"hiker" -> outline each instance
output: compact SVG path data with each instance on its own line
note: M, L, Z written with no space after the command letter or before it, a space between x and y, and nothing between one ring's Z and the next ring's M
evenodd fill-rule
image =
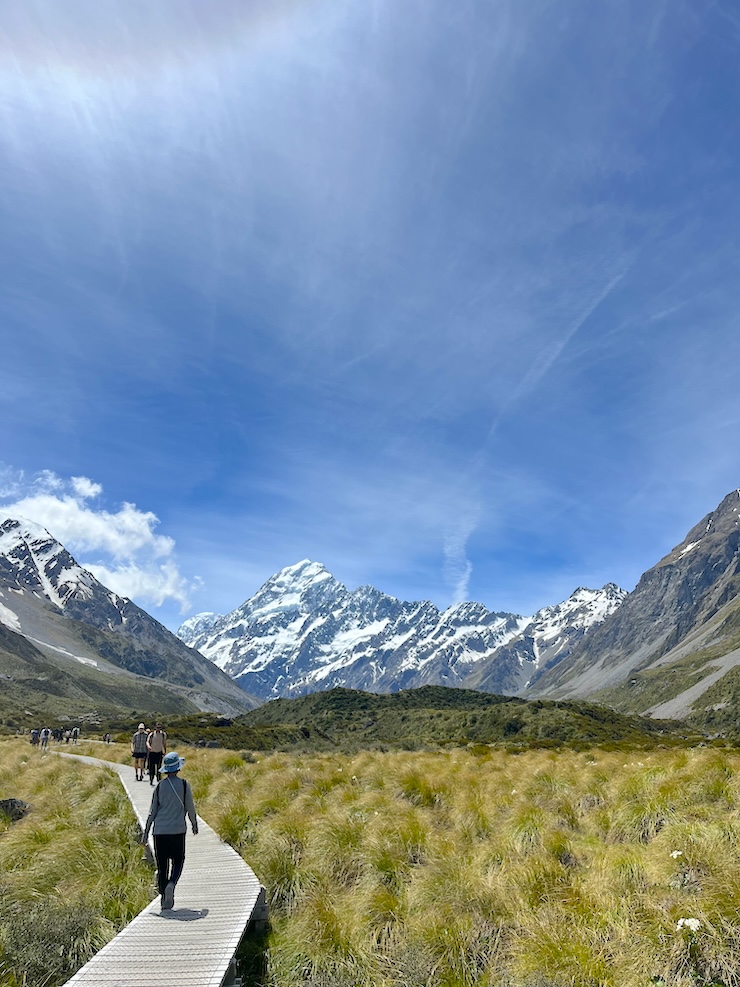
M144 781L144 769L147 757L147 740L148 734L144 723L140 723L136 732L132 736L130 745L131 753L134 759L135 775L135 780L140 781Z
M48 746L49 741L51 732L48 727L42 728L40 733L41 749L46 750Z
M161 723L156 723L155 728L149 735L146 743L148 754L148 769L150 785L153 785L155 779L158 775L159 769L162 763L163 757L166 753L167 749L166 743L167 739L167 735L162 729Z
M79 727L75 726L72 730L72 740L73 744L77 744L80 732Z
M39 744L39 730L34 728L31 732L31 744L35 746Z
M154 792L141 843L147 845L150 829L153 833L158 889L161 896L161 910L173 909L175 887L182 873L185 856L186 816L190 819L193 836L198 834L198 825L191 787L184 779L177 777L185 761L174 750L164 756L161 771L164 776Z

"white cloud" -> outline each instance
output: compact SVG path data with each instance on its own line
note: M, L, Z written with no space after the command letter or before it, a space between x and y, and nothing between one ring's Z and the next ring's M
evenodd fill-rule
M478 524L478 517L472 512L460 518L454 529L447 534L444 541L444 569L446 580L452 587L452 605L468 600L468 588L473 569L473 565L467 557L466 546L469 538Z
M120 595L138 599L146 599L159 606L169 599L179 603L183 613L190 607L190 594L195 587L182 576L174 562L168 561L159 565L142 566L132 562L116 567L111 567L97 563L87 563L86 567L100 582Z
M7 517L23 517L41 524L104 584L121 595L160 606L166 600L174 600L185 610L190 606L189 595L195 587L179 571L173 556L176 543L171 537L155 533L159 520L154 513L138 509L135 504L125 502L115 511L91 507L86 501L102 496L103 486L86 477L62 478L50 471L43 471L28 480L21 472L14 475L6 469L0 487L1 512Z
M75 492L81 499L88 499L97 497L101 495L103 491L102 486L92 481L86 477L72 477L70 481Z

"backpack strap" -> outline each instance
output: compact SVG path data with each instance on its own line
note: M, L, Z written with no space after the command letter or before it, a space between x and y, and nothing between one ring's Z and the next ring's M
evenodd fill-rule
M180 803L183 810L184 815L187 815L186 811L185 802L180 797L177 793L176 788L173 783L171 778L168 777L168 781L176 797ZM183 798L185 798L187 793L187 783L185 779L181 779L183 782L184 787L183 790Z

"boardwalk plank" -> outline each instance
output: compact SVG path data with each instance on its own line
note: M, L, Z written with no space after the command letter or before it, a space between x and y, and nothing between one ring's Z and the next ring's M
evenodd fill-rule
M222 841L202 819L198 817L199 832L198 836L187 835L185 867L176 891L174 908L168 912L160 912L158 896L123 930L67 982L67 987L222 987L228 975L234 955L257 905L261 890L259 880L238 854ZM155 787L134 780L133 767L89 757L57 752L63 756L115 771L121 780L143 829Z

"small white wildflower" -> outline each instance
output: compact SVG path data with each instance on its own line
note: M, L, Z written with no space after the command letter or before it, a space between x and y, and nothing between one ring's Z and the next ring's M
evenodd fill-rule
M700 919L691 918L683 918L679 919L676 929L678 931L685 927L689 929L691 932L695 933L700 929L701 925Z
M683 856L683 852L679 850L675 850L670 853L670 855L673 859L677 859L679 857Z

